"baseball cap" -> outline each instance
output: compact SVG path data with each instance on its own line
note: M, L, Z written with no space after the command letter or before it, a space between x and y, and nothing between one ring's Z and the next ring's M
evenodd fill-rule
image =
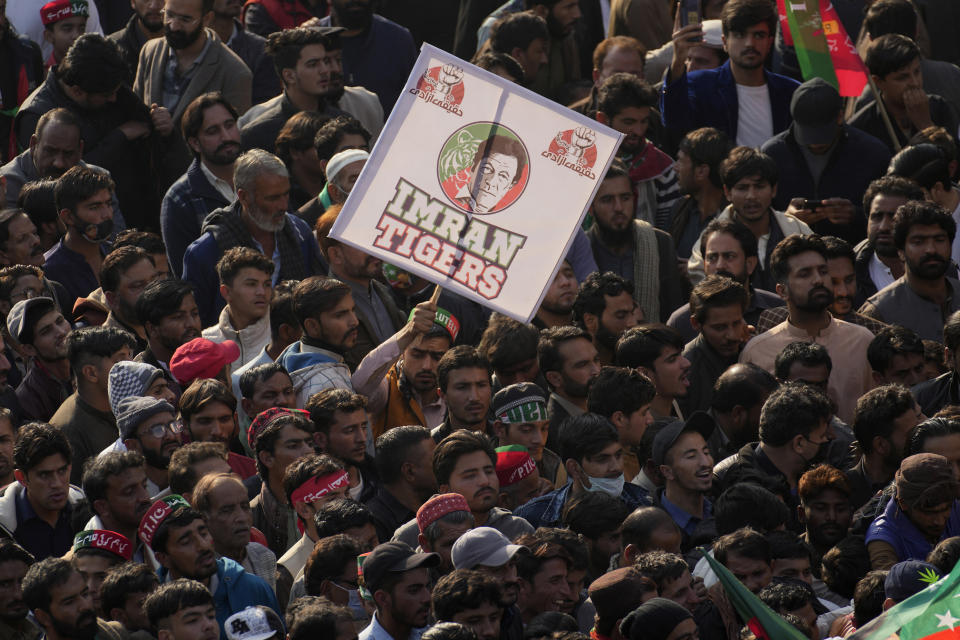
M942 577L939 569L930 563L917 560L907 560L893 565L890 569L884 583L885 596L897 602L905 600L938 581Z
M549 419L547 412L547 396L543 389L534 383L522 382L509 385L496 393L491 401L491 408L496 419L506 424L515 424L545 421Z
M652 459L658 465L663 464L668 451L677 441L684 432L698 432L707 440L713 432L715 425L712 417L704 411L696 411L685 421L676 420L668 424L657 432L654 438L652 449Z
M169 366L171 372L178 382L186 386L195 379L213 378L222 370L224 366L233 362L240 357L240 350L235 342L228 340L218 343L201 337L193 339L177 348L170 360Z
M436 567L442 562L438 553L418 553L404 542L387 542L379 545L367 556L363 563L363 570L364 582L371 593L375 593L385 576L389 573L398 573L423 567Z
M365 161L369 159L369 153L361 149L346 149L334 155L328 162L326 168L326 177L328 182L334 182L340 171L350 164L361 160Z
M41 305L49 307L49 311L56 311L56 304L52 298L42 297L31 298L17 302L11 309L7 316L7 326L9 334L20 343L24 343L23 336L27 334L27 329L32 335L32 327L27 327L27 317L31 310ZM32 338L28 342L32 342Z
M227 618L224 624L224 630L229 640L265 640L275 637L282 637L282 633L276 629L283 629L283 624L278 615L269 607L261 606L249 606ZM270 624L273 617L273 625Z
M812 78L799 86L792 96L790 110L794 124L794 133L798 142L802 145L829 144L835 139L839 127L838 116L844 105L837 89L821 78Z
M518 551L526 548L522 545L512 544L508 538L499 531L490 527L478 527L464 533L454 544L451 550L451 559L455 569L472 569L478 565L498 567L508 563Z

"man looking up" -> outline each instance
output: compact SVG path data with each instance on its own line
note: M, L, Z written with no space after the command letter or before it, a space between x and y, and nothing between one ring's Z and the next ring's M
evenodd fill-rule
M255 358L270 341L269 307L272 296L274 263L261 253L248 247L236 247L227 250L217 264L217 270L220 281L220 293L227 305L221 311L217 324L204 330L201 336L215 342L232 341L240 347L240 357L231 364L231 370L235 370Z
M645 317L646 311L639 307L633 296L633 288L630 281L613 272L598 272L590 273L580 286L573 304L573 317L575 325L589 332L600 359L605 364L612 364L616 342L624 332L637 324L639 315Z
M276 138L284 124L294 115L303 111L317 112L328 118L342 114L340 110L328 104L326 99L334 66L332 49L340 47L332 45L332 41L339 40L339 29L307 27L297 27L272 33L267 40L266 52L270 55L283 86L282 98L278 101L272 100L251 120L245 123L241 130L244 149L260 148L270 152L274 152Z
M311 396L304 409L309 412L314 428L314 443L321 450L344 466L349 475L348 496L359 502L365 502L373 497L379 483L373 459L367 452L367 430L368 416L365 397L344 389L326 389Z
M437 372L439 392L447 407L447 415L443 423L432 430L431 434L438 443L450 434L460 429L492 435L494 430L488 421L491 397L490 364L473 346L461 345L447 351L438 363Z
M26 355L33 358L33 364L17 388L16 396L25 416L40 421L48 421L72 391L71 375L66 338L70 331L70 326L51 298L37 297L17 302L7 315L6 324L10 337L18 343Z
M910 431L924 418L922 412L908 389L898 384L885 384L871 390L858 399L852 427L856 436L861 455L857 463L845 473L850 485L850 503L854 510L862 506L879 491L883 490L892 480L904 457Z
M786 236L792 234L808 235L812 232L806 224L790 214L777 211L772 207L773 198L776 194L779 171L777 164L771 157L750 147L737 147L731 151L727 158L722 162L720 171L724 186L724 193L731 204L715 220L734 220L746 226L755 237L757 244L757 267L751 275L751 283L758 288L773 292L776 282L770 271L770 259L774 248ZM695 283L702 278L700 274L704 272L703 253L705 247L695 246L687 267L691 280Z
M228 249L239 246L254 248L270 258L279 253L279 269L274 272L273 280L301 280L312 274L322 272L316 239L302 220L287 212L290 187L289 173L279 158L260 149L253 149L240 156L234 164L234 184L238 198L229 206L215 211L206 221L200 237L187 248L183 260L183 279L195 284L205 326L212 326L225 303L219 292L219 282L214 266Z
M496 452L489 438L476 432L461 430L449 435L437 445L433 455L433 467L439 493L457 493L465 498L474 517L475 525L495 528L512 540L522 533L532 533L533 529L526 520L496 506L499 495L499 483L496 471ZM416 520L412 520L397 529L393 539L416 544L418 532Z
M924 200L923 191L913 181L893 175L876 180L869 185L864 195L863 209L867 218L867 238L855 246L857 278L861 294L866 299L904 275L904 264L898 253L894 238L894 216L898 208L910 200Z
M68 359L76 380L77 391L66 399L50 420L50 424L62 431L70 442L75 464L70 480L76 484L81 482L83 465L116 440L117 430L116 417L112 414L108 393L109 371L116 362L131 359L136 345L132 336L123 330L110 327L87 327L71 332L67 338Z
M133 355L142 352L148 345L145 332L136 315L136 302L146 287L157 278L158 274L154 259L145 250L132 246L124 246L112 251L104 258L99 277L103 294L110 311L103 325L125 331L135 338L136 343Z
M560 437L560 452L568 475L573 481L562 488L551 492L527 502L516 510L516 515L527 520L533 527L558 526L564 509L572 499L588 491L600 491L619 499L631 509L650 504L650 497L645 490L634 484L625 483L622 462L622 447L619 441L619 434L606 418L590 413L566 420L561 426Z
M184 254L189 244L200 236L204 219L212 211L228 206L236 197L233 179L234 164L240 153L240 131L237 125L238 114L234 106L218 91L197 96L185 109L181 121L182 136L193 154L193 160L183 176L179 177L168 189L161 204L160 225L172 271L178 277L182 276Z
M61 556L70 548L76 529L71 520L75 504L80 500L82 492L69 484L72 453L67 439L59 430L44 423L28 423L20 428L14 448L15 482L0 490L0 511L14 515L13 519L5 519L2 527L7 537L11 537L38 559Z
M624 477L632 479L638 475L646 461L639 460L636 451L640 445L644 434L654 420L650 408L656 394L655 386L648 378L635 369L623 367L604 367L591 385L588 396L588 411L605 417L612 423L619 433L619 441L622 446Z
M660 107L666 127L685 133L698 127L709 126L724 132L740 146L758 147L771 137L787 128L791 120L789 107L792 95L799 83L790 78L767 72L764 64L772 48L776 31L777 17L775 9L765 0L733 0L724 5L721 17L724 50L729 54L729 60L719 68L687 73L686 62L688 51L702 41L703 33L699 25L688 25L686 38L675 37L671 66L664 78Z
M784 305L783 301L774 292L754 287L752 278L759 268L759 262L757 238L743 223L729 219L715 219L709 223L695 243L693 251L704 257L703 270L705 276L716 275L726 276L743 285L747 292L747 306L743 314L745 322L756 327L763 310ZM693 329L689 304L684 304L672 313L666 324L678 331L686 342L695 339L698 332Z
M200 337L201 327L199 312L193 290L188 283L177 280L159 280L148 285L138 299L136 305L136 314L147 335L148 348L136 356L135 360L149 364L163 371L173 392L178 400L183 390L170 373L169 362L177 348L193 339Z
M818 236L791 235L777 245L771 258L771 270L777 281L777 292L786 303L789 317L782 323L750 340L740 355L740 361L753 363L772 372L775 358L789 343L797 341L816 342L826 348L834 365L828 383L828 393L837 406L837 416L848 424L853 418L855 400L873 386L872 376L865 365L867 348L874 335L866 328L835 319L827 308L833 301L833 294L826 285L829 274L826 245Z
M66 233L60 242L45 254L44 274L62 284L67 290L66 303L71 310L77 298L85 297L99 286L98 276L103 258L107 252L104 244L113 233L114 225L112 200L115 184L105 171L89 167L75 166L58 179L55 191L55 197L59 218L66 229Z
M577 327L571 326L561 326L546 330L542 333L538 347L538 357L540 369L549 384L550 392L547 408L550 419L548 443L557 443L560 423L566 418L584 413L587 408L588 391L590 383L599 373L601 369L600 357L589 333Z
M911 201L898 208L894 218L894 242L905 265L905 274L892 284L870 297L860 309L860 313L889 324L895 324L914 330L922 339L943 342L945 320L951 313L960 309L960 300L955 292L960 291L960 281L946 275L951 262L951 246L956 233L956 223L949 213L934 203Z
M618 366L636 368L652 382L656 389L656 394L650 405L650 411L654 418L668 417L672 415L682 418L677 400L687 395L690 384L689 378L690 362L681 354L684 347L682 339L675 331L663 325L650 324L633 328L625 333L617 343L616 362Z
M669 312L681 304L679 273L676 267L676 257L670 235L652 226L657 220L650 204L642 203L638 208L634 189L640 189L642 193L653 189L645 183L636 188L626 164L617 160L608 169L590 207L593 224L587 233L600 273L612 272L634 284L631 293L642 310L644 318L652 322L669 317ZM673 198L664 204L666 216L672 205ZM653 195L655 202L659 203L661 196Z

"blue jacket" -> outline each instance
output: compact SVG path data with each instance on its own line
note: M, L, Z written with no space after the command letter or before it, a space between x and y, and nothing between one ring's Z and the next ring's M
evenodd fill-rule
M205 176L200 167L199 159L195 158L183 176L173 183L164 197L161 205L160 222L162 235L171 269L177 278L182 277L184 255L188 246L200 237L202 224L208 214L229 204Z
M219 281L216 271L216 264L223 254L215 235L218 227L232 227L241 240L235 245L258 248L240 221L241 213L238 200L230 205L214 211L204 220L202 235L188 246L184 255L182 279L190 282L194 287L196 301L201 315L202 326L208 327L217 323L218 317L225 304L219 292ZM287 212L285 226L277 234L291 234L300 249L303 268L302 273L291 273L289 265L279 264L280 279L303 279L313 275L326 274L326 262L321 256L318 241L305 221Z
M728 61L718 68L687 73L668 84L669 76L665 78L660 97L660 108L665 126L681 135L699 127L713 127L726 133L731 140L736 140L738 120L738 99L735 81ZM764 71L771 103L774 134L780 133L791 124L790 103L794 90L800 85L795 79Z
M888 543L893 547L897 554L898 561L915 560L924 560L933 547L922 532L913 524L897 504L896 500L890 500L883 512L868 528L865 540L867 544L873 541L880 541ZM949 518L939 541L960 534L960 502L955 500L951 508Z
M839 226L825 220L812 224L813 231L818 234L839 236L854 245L866 236L867 220L862 208L862 196L871 181L884 175L891 156L886 144L868 133L844 124L840 138L832 151L819 181L815 182L794 132L792 123L789 128L764 143L761 149L775 160L779 170L779 179L773 203L774 208L782 211L787 209L791 199L795 197L818 200L837 197L849 199L855 207L855 216L852 224Z
M260 577L247 573L241 565L233 560L225 557L219 557L217 561L217 587L213 597L221 640L225 640L224 623L229 616L249 606L262 605L270 607L282 618L282 613L277 598L268 583ZM169 579L168 570L162 566L158 571L161 583Z
M564 487L533 499L514 510L514 515L526 519L534 528L545 527L555 527L560 525L562 512L572 486L571 480ZM621 500L631 511L641 506L650 506L654 504L646 490L640 486L627 482L620 496Z

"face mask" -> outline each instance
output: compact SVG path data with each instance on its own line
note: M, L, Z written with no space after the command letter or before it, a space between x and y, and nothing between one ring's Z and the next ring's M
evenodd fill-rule
M601 478L588 476L591 486L586 490L592 492L602 492L614 497L620 497L624 488L625 482L624 476L622 473L616 478Z
M114 224L112 219L108 219L98 224L74 225L74 227L85 240L92 243L98 244L108 239L113 232ZM92 236L88 233L92 231L95 232Z
M352 612L354 620L365 620L369 619L369 615L364 607L363 602L358 589L348 589L340 585L332 581L329 583L341 590L348 592L348 607Z

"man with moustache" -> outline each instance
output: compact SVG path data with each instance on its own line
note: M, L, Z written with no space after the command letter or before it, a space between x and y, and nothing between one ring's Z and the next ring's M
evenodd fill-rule
M504 640L520 640L523 636L523 623L517 603L520 588L517 570L517 553L529 551L521 545L511 544L510 540L500 532L490 527L477 527L465 533L457 539L451 550L451 557L454 569L473 570L496 579L502 587L502 597L503 613L500 623L500 637Z
M573 324L589 333L600 359L603 364L612 364L617 340L627 330L637 325L639 317L644 317L644 311L639 308L632 295L631 282L612 271L591 273L580 286L573 304Z
M706 276L717 275L728 277L744 286L747 293L747 305L743 314L745 322L755 327L763 311L775 307L783 306L783 300L771 291L754 287L750 279L759 265L757 239L748 227L735 220L721 219L711 221L704 230L696 244L695 250L705 257L703 268ZM691 320L690 307L689 303L675 309L666 324L676 330L687 341L693 340L698 333L693 327Z
M601 372L601 361L598 351L590 334L577 326L561 326L545 330L541 335L538 345L538 361L540 369L548 383L550 392L547 405L547 411L550 418L548 441L552 445L558 441L559 426L566 418L584 413L588 405L588 391L590 383Z
M359 635L359 640L417 640L423 632L429 621L430 606L429 569L439 566L440 556L435 553L418 553L404 542L386 542L375 548L363 561L363 574L364 582L376 605L376 612L371 622Z
M866 356L873 334L865 328L833 317L827 309L833 300L833 294L827 286L829 275L826 246L820 236L803 236L795 234L783 239L772 252L771 270L778 283L777 292L786 303L789 315L785 321L749 341L740 356L740 362L753 363L773 373L776 356L789 344L796 341L815 342L826 348L834 365L829 376L827 393L837 405L837 416L848 424L853 420L856 400L874 385Z
M0 263L5 266L24 265L30 265L41 268L45 262L43 248L40 242L36 227L25 212L18 208L12 208L0 212Z
M905 178L891 175L880 178L870 183L863 197L863 209L867 218L867 237L855 246L855 265L860 296L866 299L904 275L904 265L898 254L894 239L894 226L893 221L897 208L910 200L923 200L923 192L916 183Z
M153 112L161 107L169 111L173 127L179 127L186 108L198 95L219 90L240 114L251 106L252 72L241 59L223 43L214 31L204 25L212 19L213 0L165 0L163 12L163 37L148 41L141 49L133 90Z
M130 452L138 452L142 455L144 463L145 488L149 497L159 495L169 484L168 470L173 453L182 445L180 437L181 428L177 421L174 406L165 400L151 397L131 396L119 401L119 416L118 425L124 445ZM130 540L137 540L135 535Z
M126 635L121 624L117 622L108 622L98 618L93 603L93 599L81 574L70 561L62 558L47 558L30 567L23 579L23 600L33 613L35 619L43 631L43 637L47 640L119 640Z
M137 318L146 332L148 347L133 359L139 362L149 364L163 371L170 388L178 400L183 390L170 371L169 362L177 348L195 338L201 337L200 315L193 290L188 283L178 280L158 280L148 285L138 299L136 305Z
M662 324L646 324L627 330L617 343L615 359L617 366L635 368L653 382L656 392L649 408L651 415L656 419L674 416L684 419L677 400L687 395L690 385L689 374L692 366L683 354L684 342L676 332Z
M9 336L19 344L23 353L33 359L33 364L16 389L16 396L25 417L35 420L47 421L72 392L72 379L68 357L66 339L71 327L52 299L44 297L26 299L15 304L7 315L6 322Z
M945 274L950 266L952 242L956 234L956 223L950 214L938 205L929 202L911 201L898 208L894 218L894 243L905 266L905 274L892 284L879 291L868 299L860 309L860 313L890 324L897 324L913 330L924 340L934 340L942 343L944 338L943 326L950 315L960 309L960 281Z
M489 420L490 401L492 396L491 369L488 360L473 347L468 345L460 345L447 351L438 363L437 372L439 392L447 407L447 414L443 422L430 432L437 443L458 430L464 430L494 436L493 427Z
M572 310L577 297L578 285L576 276L569 260L564 259L553 281L547 291L531 323L536 327L541 330L553 327L573 324L573 317Z
M15 481L13 459L13 449L17 428L20 424L19 419L11 410L5 407L0 407L0 485L5 486ZM3 369L5 359L0 353L0 385L5 385L4 378L7 374ZM2 394L0 398L3 402L7 401L12 395Z
M160 223L164 243L173 274L180 278L183 270L183 256L188 246L201 235L202 222L210 212L227 206L236 199L233 177L234 164L240 153L240 131L237 124L238 114L235 108L220 92L210 92L197 97L185 109L181 122L183 138L194 154L194 158L185 174L170 186L161 204Z
M1 539L0 544L0 592L0 636L9 640L34 640L37 636L37 628L28 618L29 609L23 599L22 582L29 568L35 561L32 555L11 539Z
M128 85L132 86L135 77L138 64L140 50L148 40L163 37L163 0L133 0L130 4L133 10L133 14L123 28L109 35L109 39L118 45L123 59L129 68Z
M210 532L201 513L191 507L181 495L171 494L151 505L139 526L139 538L152 549L161 567L159 571L161 583L185 578L197 581L212 590L217 621L223 634L223 624L231 614L248 606L264 604L280 614L280 608L275 595L268 583L261 578L245 571L240 564L228 557L217 557Z
M273 280L302 280L313 274L323 272L317 241L307 224L297 217L287 212L290 187L289 173L279 158L263 150L253 149L240 156L234 164L233 181L238 198L228 206L214 211L203 221L202 235L187 248L183 260L183 279L195 285L203 326L214 325L225 303L219 292L220 283L214 267L227 249L238 246L254 248L269 257L279 254L279 269Z
M407 29L375 13L372 0L331 0L329 15L320 19L319 24L325 27L342 27L341 39L343 56L343 74L346 84L365 87L377 95L385 113L389 113L402 91L416 58L416 51L413 39Z
M602 180L589 210L594 222L587 233L600 274L609 271L633 283L629 293L642 311L644 321L655 322L665 320L671 312L682 304L682 286L672 239L670 235L635 217L636 200L632 178L625 164L620 160L615 160Z

